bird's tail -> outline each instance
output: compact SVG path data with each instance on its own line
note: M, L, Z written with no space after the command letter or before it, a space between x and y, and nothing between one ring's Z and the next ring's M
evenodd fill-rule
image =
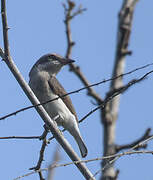
M82 157L86 157L88 152L87 148L84 142L83 141L82 136L81 138L80 132L78 126L75 126L75 128L70 128L72 129L68 130L70 133L75 139L77 143L80 150L81 154Z
M79 147L82 157L86 157L88 152L87 148L83 141L82 136L81 138L80 134L76 136L74 136L74 137Z

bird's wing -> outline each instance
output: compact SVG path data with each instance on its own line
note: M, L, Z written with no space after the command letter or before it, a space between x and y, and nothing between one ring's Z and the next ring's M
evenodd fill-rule
M51 89L54 93L61 97L61 98L67 107L70 111L76 118L76 119L78 123L78 119L74 108L71 100L69 96L68 95L63 97L60 96L67 94L65 90L56 78L57 77L52 76L49 80L48 82Z

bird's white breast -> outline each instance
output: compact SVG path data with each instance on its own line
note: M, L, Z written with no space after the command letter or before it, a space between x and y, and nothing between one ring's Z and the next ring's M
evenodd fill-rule
M48 74L44 72L41 72L36 74L38 75L30 79L29 84L32 89L37 97L41 103L50 100L55 99L53 98L58 98L58 99L54 101L48 103L44 105L43 105L45 109L48 113L52 119L59 115L59 118L56 119L57 124L60 126L62 125L63 127L67 129L66 125L67 126L77 126L77 122L74 115L72 114L65 104L61 98L59 98L58 97L58 95L54 94L49 85L48 82L49 75Z

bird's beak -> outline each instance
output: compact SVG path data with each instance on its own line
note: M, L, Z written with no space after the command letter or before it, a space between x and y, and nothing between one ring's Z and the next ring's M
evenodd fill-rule
M74 60L67 58L61 58L60 61L63 65L65 65L75 62Z

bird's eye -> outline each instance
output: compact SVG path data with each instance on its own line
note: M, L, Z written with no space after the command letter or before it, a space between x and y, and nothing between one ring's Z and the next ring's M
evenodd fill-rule
M48 58L51 59L53 59L51 54L50 56L49 54Z
M58 59L53 55L49 55L48 58L54 61Z

